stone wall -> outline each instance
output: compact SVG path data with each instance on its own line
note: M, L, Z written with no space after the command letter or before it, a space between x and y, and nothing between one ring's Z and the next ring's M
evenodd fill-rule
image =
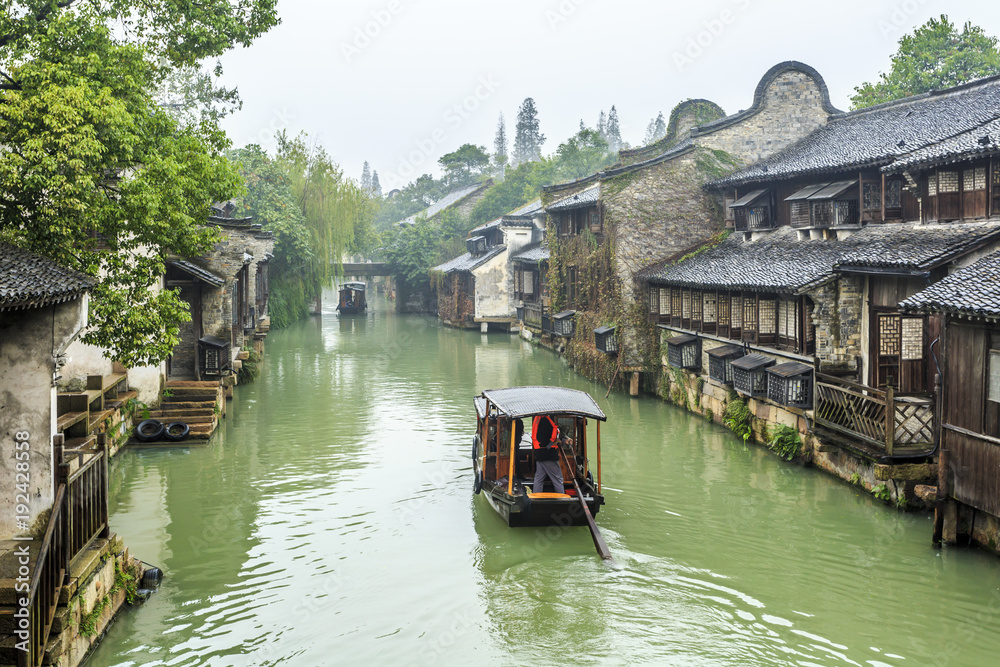
M825 84L812 73L797 69L786 69L772 78L767 76L762 80L759 105L743 115L730 116L730 122L695 137L695 141L699 146L724 151L744 164L760 161L788 147L828 122L830 111L824 104L827 99Z
M615 271L624 286L630 286L635 272L656 261L705 242L724 229L724 223L714 197L704 192L702 185L712 177L699 167L710 157L694 151L679 157L614 177L602 184L602 200L605 229L613 236L615 245Z
M221 239L209 254L191 261L225 279L225 285L217 288L206 287L202 293L202 327L205 334L214 335L227 340L232 339L233 301L238 275L245 263L244 256L251 255L246 286L250 308L253 309L256 297L256 265L265 259L266 253L273 253L274 238L250 227L220 226ZM236 343L233 350L234 355L244 343L244 332L240 330L235 332ZM265 314L259 312L258 319Z
M820 361L820 370L836 369L857 370L858 359L862 355L865 281L863 276L841 275L835 280L807 294L814 302L813 320L816 330L816 355Z

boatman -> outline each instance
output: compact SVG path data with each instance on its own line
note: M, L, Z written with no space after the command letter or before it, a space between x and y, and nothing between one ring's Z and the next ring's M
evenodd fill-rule
M532 427L532 442L535 456L536 470L532 488L534 493L542 492L545 479L551 479L555 492L561 494L565 492L562 470L559 464L559 450L560 432L557 424L551 416L543 415L534 417Z

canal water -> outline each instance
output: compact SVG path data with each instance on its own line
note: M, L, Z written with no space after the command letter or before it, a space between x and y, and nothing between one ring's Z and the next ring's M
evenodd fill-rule
M553 353L510 336L444 329L433 318L395 315L376 299L367 318L338 318L332 311L269 335L261 379L238 388L223 427L209 446L172 449L127 449L117 457L112 470L112 525L135 554L166 572L161 588L143 605L127 610L113 626L88 665L566 665L994 665L1000 652L1000 560L975 550L930 548L931 519L883 507L861 491L813 470L788 465L758 447L747 447L728 431L657 400L613 394L577 375ZM609 564L597 558L587 529L509 529L472 487L470 444L475 421L471 397L483 389L524 384L566 385L592 393L610 418L602 431L606 505L596 519L616 559Z

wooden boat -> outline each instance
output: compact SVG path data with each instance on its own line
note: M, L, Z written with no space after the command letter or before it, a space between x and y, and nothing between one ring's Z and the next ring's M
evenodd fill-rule
M337 309L341 315L365 314L367 305L365 294L366 286L364 282L346 282L341 287L339 291L339 302Z
M600 447L600 422L606 421L606 416L591 396L585 392L559 387L528 386L489 390L474 399L477 416L477 432L473 440L474 493L481 493L510 526L542 526L547 525L572 526L593 524L576 495L581 494L591 515L596 515L604 501L601 490ZM531 436L532 418L539 415L550 415L557 423L562 434L573 439L573 445L563 443L563 450L569 454L560 458L566 493L533 488L535 467ZM588 420L596 420L595 454L596 461L596 483L592 474L587 437ZM524 432L519 442L515 441L517 420L522 420Z

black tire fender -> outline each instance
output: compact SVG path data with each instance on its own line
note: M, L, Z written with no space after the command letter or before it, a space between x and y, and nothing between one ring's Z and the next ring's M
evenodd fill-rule
M482 487L482 477L479 468L479 454L480 438L478 434L473 437L472 458L474 474L474 483L473 488L474 494L480 494Z
M164 434L167 439L173 441L181 441L186 439L189 435L190 431L190 427L187 423L180 421L175 421L167 425L164 430Z
M163 424L159 420L153 419L148 419L139 423L135 429L135 435L136 439L142 442L149 442L159 440L163 435L165 428Z

